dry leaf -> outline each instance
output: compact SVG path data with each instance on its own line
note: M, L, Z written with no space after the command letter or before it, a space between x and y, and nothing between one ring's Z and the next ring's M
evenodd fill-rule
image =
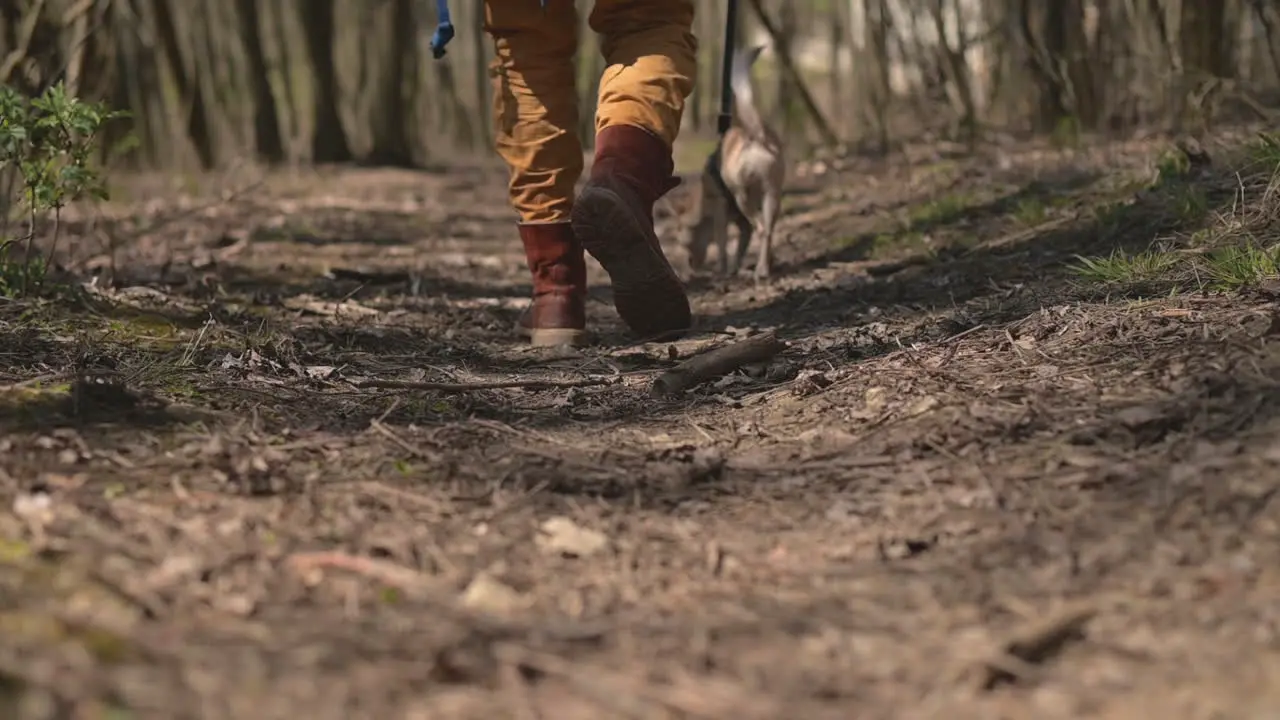
M561 554L570 557L586 557L602 550L608 545L608 539L603 533L579 526L567 517L557 516L544 521L541 525L537 543L545 552Z
M877 414L883 411L887 403L887 392L885 388L876 386L868 388L865 392L864 397L864 402L866 406L866 410L871 413Z
M905 415L909 417L913 417L925 414L938 407L940 403L935 397L930 396L921 397L911 405L906 412Z
M508 614L529 606L531 602L529 598L487 573L481 572L475 576L464 591L461 600L465 607L497 614Z

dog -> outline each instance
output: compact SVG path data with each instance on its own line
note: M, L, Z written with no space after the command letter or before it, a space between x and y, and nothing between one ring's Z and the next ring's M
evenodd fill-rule
M786 170L783 144L779 135L764 122L755 102L750 70L765 46L757 46L736 52L731 71L731 86L734 98L735 122L721 138L705 163L702 173L702 186L697 219L688 232L687 245L690 266L697 272L705 267L707 250L713 242L718 248L720 274L737 274L753 238L760 238L754 276L757 281L767 280L771 275L772 245L776 223L779 217ZM739 229L739 241L731 263L727 250L729 221Z

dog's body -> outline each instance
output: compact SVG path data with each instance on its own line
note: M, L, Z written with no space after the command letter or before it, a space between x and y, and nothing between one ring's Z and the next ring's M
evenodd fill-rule
M770 277L773 233L780 211L786 169L783 146L780 137L765 124L755 104L750 70L763 48L756 47L739 52L734 60L731 80L737 121L722 137L704 165L698 219L691 229L688 244L690 264L695 269L703 268L708 247L714 242L719 251L719 265L721 273L738 272L753 237L758 237L760 245L755 270L756 280ZM727 250L729 221L739 229L739 240L731 266Z

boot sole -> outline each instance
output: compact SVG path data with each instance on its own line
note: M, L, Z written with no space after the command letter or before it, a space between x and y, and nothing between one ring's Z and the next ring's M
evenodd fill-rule
M579 347L589 344L590 335L585 329L551 328L530 329L516 322L515 329L520 336L528 339L531 346L538 347L570 346Z
M677 339L692 330L691 310L683 285L630 209L625 199L607 187L591 186L584 189L575 203L571 217L574 232L586 251L597 260L610 277L614 292L614 305L619 315L635 334L646 340L665 341Z
M533 329L528 335L531 346L538 347L569 346L576 347L586 345L588 340L588 336L585 330L561 329Z

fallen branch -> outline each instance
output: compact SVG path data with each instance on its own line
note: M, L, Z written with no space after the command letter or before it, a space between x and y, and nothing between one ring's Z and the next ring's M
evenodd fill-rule
M435 464L441 463L442 458L439 454L420 448L416 447L398 435L380 420L375 419L370 422L371 429L397 445L412 457Z
M620 381L620 378L609 377L607 378L590 378L558 381L554 380L529 380L487 381L470 383L450 382L416 382L381 380L372 380L353 382L354 386L361 389L388 389L434 391L450 393L462 393L483 390L520 388L534 390L561 389L612 385Z
M445 583L412 569L381 560L339 552L316 551L295 553L287 558L288 566L300 575L309 585L318 583L324 570L341 570L356 574L414 596L438 594L444 595L448 587Z
M1071 640L1080 638L1086 625L1095 616L1093 608L1085 607L1064 613L1033 625L1017 633L1004 644L1002 656L987 661L981 680L982 689L989 690L1001 683L1015 681L1020 674L1028 674L1034 666L1041 664L1057 653Z
M767 361L785 349L788 344L777 339L773 332L759 335L740 342L720 347L686 361L656 378L651 387L651 394L655 397L665 397L675 395L707 381L726 374L745 365Z

